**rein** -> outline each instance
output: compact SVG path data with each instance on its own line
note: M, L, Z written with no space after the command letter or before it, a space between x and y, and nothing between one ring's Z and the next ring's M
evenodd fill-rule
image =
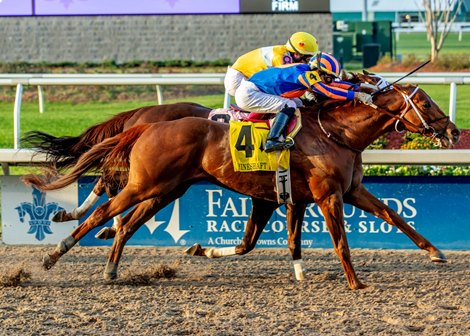
M402 112L398 115L384 108L380 110L389 115L392 119L396 119L395 126L395 130L401 133L407 130L405 129L401 131L397 128L400 122L412 129L416 129L417 132L432 139L436 137L441 138L450 121L449 116L443 116L430 122L426 122L421 113L411 98L418 92L420 86L417 86L409 96L404 92L400 90L395 86L392 86L394 90L401 94L406 104ZM326 136L326 137L343 146L357 153L361 153L362 151L350 145L326 130L321 121L321 114L323 107L318 110L317 121L322 131ZM423 127L419 127L404 118L405 116L412 108L421 122ZM438 133L432 125L432 124L442 120L447 118L447 125ZM432 131L431 135L426 134L427 131Z
M336 137L325 129L321 121L321 113L323 109L323 107L321 107L318 111L317 117L317 121L320 127L323 132L327 137L340 145L341 145L357 153L361 153L362 151L351 146L347 143Z

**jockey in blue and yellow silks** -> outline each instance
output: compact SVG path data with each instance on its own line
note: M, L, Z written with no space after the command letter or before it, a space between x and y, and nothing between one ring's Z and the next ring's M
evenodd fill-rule
M227 71L224 82L226 91L233 97L242 80L250 77L254 74L258 72L272 67L295 63L308 63L313 54L318 51L318 46L316 38L307 32L295 32L288 40L285 45L280 45L264 47L253 50L239 57L231 67Z
M265 147L266 152L288 148L293 143L286 143L280 140L283 131L298 107L303 105L300 97L307 91L312 91L333 99L344 100L350 100L357 99L367 104L371 103L372 98L369 94L356 91L366 84L356 85L338 80L341 70L340 64L332 54L319 53L310 60L309 64L296 64L280 67L275 67L258 72L248 79L242 82L235 96L236 102L241 108L260 113L277 113L276 119L270 131Z

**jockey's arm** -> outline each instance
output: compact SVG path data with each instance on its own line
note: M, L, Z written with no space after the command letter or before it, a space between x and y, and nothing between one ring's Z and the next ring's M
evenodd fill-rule
M351 83L346 81L339 80L335 80L335 81L328 85L335 87L347 90L358 91L360 86L356 84Z
M334 85L327 85L321 82L317 82L311 86L311 90L332 99L343 100L353 100L355 96L355 91L344 88L340 86Z

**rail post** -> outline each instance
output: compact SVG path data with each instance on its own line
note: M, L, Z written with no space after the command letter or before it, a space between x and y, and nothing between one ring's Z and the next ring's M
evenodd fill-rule
M457 90L457 86L455 82L451 82L450 84L450 88L449 107L449 116L450 120L454 123L456 122L456 102Z
M14 107L13 115L14 123L13 127L14 129L14 149L19 149L20 143L20 118L21 106L23 90L23 85L21 84L17 84L15 100Z
M39 107L39 111L40 113L44 113L44 99L43 90L41 85L38 85L38 95Z

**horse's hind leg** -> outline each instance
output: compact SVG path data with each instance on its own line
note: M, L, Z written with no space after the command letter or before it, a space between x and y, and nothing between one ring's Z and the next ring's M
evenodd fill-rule
M237 246L218 248L214 247L208 248L203 248L198 244L193 245L192 247L186 250L187 254L195 256L206 256L210 258L216 258L233 255L243 255L253 250L259 237L275 209L279 206L277 203L254 198L252 198L252 210L248 221L246 225L244 236L241 244Z
M408 236L419 248L428 251L433 262L447 262L445 255L425 238L421 235L392 209L386 205L369 192L361 183L360 185L345 196L345 202L355 206L382 219L391 225L395 226Z
M293 259L295 275L297 280L304 280L304 274L302 266L301 245L301 233L304 215L307 204L289 204L285 206L287 207L286 215L286 219L288 231L288 247L291 253Z
M107 194L110 199L116 196L119 190L118 184L114 181L120 180L119 185L123 186L127 184L128 176L128 172L116 172L112 182L105 184ZM114 238L117 229L121 224L122 216L123 215L119 214L113 217L113 223L111 227L105 227L95 234L95 238L103 240L106 240Z
M109 255L108 260L104 273L104 278L108 280L113 280L117 278L117 271L119 262L125 245L135 232L156 213L163 208L176 199L180 197L185 193L189 186L185 185L179 187L174 191L162 197L147 200L139 204L135 207L123 218L122 223L117 229L114 241Z
M82 204L70 212L65 211L67 210L62 210L58 212L53 216L52 220L55 222L64 222L68 221L81 219L85 214L96 202L105 191L105 185L104 181L101 177L91 192Z
M101 205L81 224L71 233L71 235L59 242L53 253L45 256L43 260L43 265L45 269L49 269L57 262L59 258L73 247L85 235L94 228L104 224L107 221L114 216L124 211L133 205L134 205L140 201L138 197L139 193L138 188L125 188L124 190L111 200Z
M120 225L116 228L114 237L115 239L110 251L107 264L103 275L105 280L113 280L117 278L117 274L118 264L122 254L125 244L141 225L150 219L155 213L154 207L157 202L157 199L150 199L139 204L130 211L127 215L123 217Z

